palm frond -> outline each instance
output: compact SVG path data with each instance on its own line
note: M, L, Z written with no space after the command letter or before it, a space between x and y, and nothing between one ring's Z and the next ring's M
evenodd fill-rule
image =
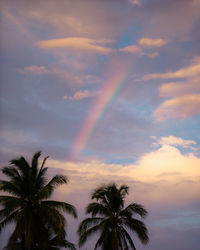
M48 201L43 201L40 203L54 208L57 209L61 210L71 215L75 218L77 218L77 213L76 208L72 205L65 202L56 201L50 200L46 200Z
M100 217L97 217L93 218L87 218L82 221L79 226L78 230L78 234L81 235L87 230L88 230L88 228L97 224L101 223L104 219Z
M13 212L3 220L0 222L0 234L2 230L7 224L8 224L16 220L17 217L19 213L19 210L17 210Z
M109 214L108 208L103 205L103 204L95 202L91 203L86 207L86 212L87 214L91 213L93 215L91 216L96 216L98 214L108 216Z
M0 220L5 217L6 217L15 210L19 208L21 208L22 204L22 203L21 199L15 197L9 196L0 196L0 204L1 204L3 208L0 211Z
M40 212L39 210L41 220L45 222L43 223L47 225L55 232L53 233L59 233L65 235L65 224L66 222L64 216L56 209L50 206L42 204L44 205L40 207Z
M121 211L121 215L124 215L122 214L127 212L132 215L134 214L138 214L139 215L143 218L145 218L146 217L148 213L146 209L141 205L136 203L131 203L131 204L127 206L124 210Z
M7 192L16 196L19 197L21 196L21 192L20 191L19 186L18 186L13 183L9 181L0 180L0 191L2 191Z
M127 195L129 191L129 187L126 185L121 185L119 189L119 193L121 194L122 198L123 198Z
M149 240L148 233L148 231L145 225L142 221L132 218L132 219L125 220L125 225L130 229L136 233L140 240L143 244L147 244Z
M9 166L4 167L2 169L2 173L6 175L8 177L13 178L11 179L19 178L20 180L20 175L18 171L15 167Z
M133 241L127 231L122 227L121 228L121 232L128 241L130 246L133 250L136 250L136 248L133 242Z
M50 240L50 249L52 249L52 247L64 247L72 250L76 250L75 244L74 244L63 238L57 235L55 237Z
M10 165L11 164L17 167L20 172L25 176L27 176L30 169L30 165L28 163L25 159L24 157L20 157L19 159L14 159L10 161Z
M102 225L102 223L101 223L97 225L92 227L87 230L82 234L81 235L79 241L79 246L81 247L91 235L95 233L101 229Z
M60 185L65 184L69 181L68 180L66 176L61 175L57 175L55 176L40 190L37 195L38 199L44 199L49 198L52 194L55 188Z
M38 168L38 160L41 155L41 151L36 152L33 156L32 159L31 167L32 175L31 175L34 180L35 180L36 176L37 176Z

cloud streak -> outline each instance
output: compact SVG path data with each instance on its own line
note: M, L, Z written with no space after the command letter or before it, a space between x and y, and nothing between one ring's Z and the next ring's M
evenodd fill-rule
M195 64L188 66L190 67L185 67L173 72L162 73L158 73L148 74L143 77L143 80L160 79L170 79L175 78L173 79L187 78L195 76L200 75L200 63Z
M200 94L194 94L192 95L187 95L179 96L169 100L164 101L154 112L153 114L157 121L163 121L172 118L186 118L191 116L196 115L200 113Z
M137 42L142 46L147 47L161 47L167 44L168 42L168 40L164 39L156 39L144 37L142 38Z
M100 44L104 44L111 43L114 41L108 40L98 40L86 38L78 37L70 37L68 38L54 39L41 41L37 42L36 45L37 46L41 48L48 49L62 49L60 48L65 49L72 50L82 52L92 53L101 54L107 54L111 52L112 50L113 49L109 48L99 45Z
M68 96L64 96L64 99L75 100L81 100L87 98L96 96L98 94L97 92L93 93L95 92L91 92L87 90L80 90L76 92L71 96L67 97Z

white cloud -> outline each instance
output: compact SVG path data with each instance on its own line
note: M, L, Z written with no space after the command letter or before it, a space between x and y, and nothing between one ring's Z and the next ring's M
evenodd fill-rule
M157 149L143 155L139 159L136 164L125 165L113 164L107 164L99 161L75 162L71 162L49 161L49 165L56 168L62 168L70 175L71 185L71 191L86 190L91 190L103 183L116 182L119 184L125 183L131 187L130 199L138 200L142 200L148 203L156 202L162 204L169 204L167 205L183 202L188 202L199 198L200 180L199 170L200 162L200 158L191 153L187 154L183 154L178 150L174 144L178 145L189 146L190 142L193 146L194 142L189 140L184 140L180 138L169 137L161 140L161 146ZM62 189L64 193L66 190Z
M158 141L153 144L156 145L165 145L180 146L184 148L191 148L191 145L195 145L197 143L193 140L185 140L179 137L171 136L167 136L169 137L162 137L157 140Z

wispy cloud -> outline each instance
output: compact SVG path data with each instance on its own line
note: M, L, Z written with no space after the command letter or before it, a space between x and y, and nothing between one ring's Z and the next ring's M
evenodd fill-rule
M139 55L140 56L144 54L143 51L139 46L135 45L130 45L119 49L120 51L129 53Z
M73 100L79 100L87 98L96 96L98 93L96 92L91 92L87 90L80 90L76 92L71 96L67 97L68 96L64 96L65 101L66 99Z
M41 66L31 65L33 66L28 66L23 69L18 69L18 73L19 72L22 74L39 74L37 75L43 74L47 74L51 72L48 70L47 69L45 66Z
M190 79L186 79L185 81L176 82L172 82L164 83L160 86L159 91L159 95L162 97L166 97L179 96L181 95L195 93L200 92L200 90L199 77L194 77Z
M180 137L170 136L166 137L156 138L156 137L154 138L158 140L152 145L158 146L159 145L165 145L180 146L184 148L191 148L191 145L195 145L197 143L193 140L186 140Z
M153 59L154 58L158 56L160 54L157 52L149 52L148 49L148 47L161 47L165 45L168 41L163 39L158 39L146 38L142 38L138 41L137 45L133 44L134 45L129 45L125 47L119 49L119 51L125 52L127 53L134 54L140 56L146 56ZM145 50L146 48L147 50Z
M70 37L68 38L55 39L40 41L36 43L36 46L47 49L50 48L50 49L55 48L62 48L76 51L81 52L93 53L102 54L107 54L111 52L112 50L113 49L106 47L100 45L103 44L111 43L114 41L110 40L97 40L88 38L76 37Z
M187 67L182 68L176 71L172 71L165 73L158 73L148 74L143 77L143 80L160 79L175 79L186 78L195 76L200 75L200 63L196 63L198 64L193 64Z
M156 39L144 37L142 38L137 42L142 46L147 47L161 47L167 44L168 42L168 40L159 38L160 39Z
M163 79L184 79L181 81L177 81L165 83L161 84L159 90L159 96L163 98L170 97L170 99L166 100L162 103L156 109L153 113L153 116L159 121L163 121L172 118L186 118L200 113L200 86L199 82L200 76L200 67L199 58L195 58L192 64L187 67L184 67L174 72L160 73L149 74L144 76L142 80Z
M165 101L155 110L153 114L157 121L163 121L172 118L186 118L200 113L200 94L192 94L190 95L184 95L175 97L171 99Z
M96 78L89 74L85 74L83 73L79 75L71 72L70 71L67 67L67 69L64 69L52 66L50 67L40 66L34 65L30 65L32 66L28 66L21 69L17 69L17 70L20 74L29 75L54 75L54 76L66 81L69 85L78 86L94 83L94 82L98 81L97 78Z
M129 3L135 5L140 6L141 5L140 0L128 0Z

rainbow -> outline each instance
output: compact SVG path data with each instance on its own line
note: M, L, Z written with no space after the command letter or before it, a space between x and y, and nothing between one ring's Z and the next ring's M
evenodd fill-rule
M72 160L75 160L87 144L97 125L101 119L107 109L109 105L117 94L123 84L127 78L130 67L130 61L123 62L123 63L118 60L117 59L117 63L116 60L111 62L108 68L107 79L104 83L100 92L100 94L96 101L89 112L89 114L82 127L78 135L75 140L73 145L72 156Z

